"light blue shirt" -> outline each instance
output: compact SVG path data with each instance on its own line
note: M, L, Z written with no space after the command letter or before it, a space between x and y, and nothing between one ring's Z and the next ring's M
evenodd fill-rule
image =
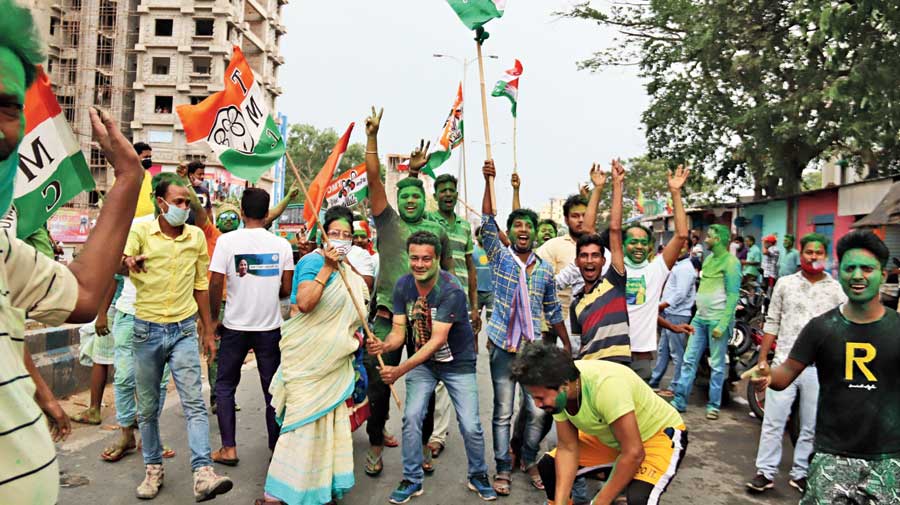
M663 313L667 315L691 316L691 310L694 304L696 295L696 285L697 273L689 256L676 262L669 275L661 300L669 305Z

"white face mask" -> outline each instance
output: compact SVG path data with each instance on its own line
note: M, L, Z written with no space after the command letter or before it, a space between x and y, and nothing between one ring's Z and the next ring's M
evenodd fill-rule
M330 243L333 248L338 251L338 252L342 258L346 256L349 252L352 246L352 240L330 239Z
M168 206L168 210L162 214L164 218L171 226L176 227L184 225L189 215L189 209L186 208L182 209L173 204L166 202Z

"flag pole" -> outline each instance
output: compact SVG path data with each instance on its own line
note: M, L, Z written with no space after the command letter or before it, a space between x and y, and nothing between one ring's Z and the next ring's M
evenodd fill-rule
M337 268L343 283L356 309L364 330L368 339L376 339L367 324L366 319L365 312L359 302L354 295L345 274L343 268ZM309 197L306 185L300 177L295 165L289 153L286 150L285 155L303 193L307 204L311 203ZM317 216L316 221L316 225L320 233L325 244L329 245L330 241L325 231L321 221ZM392 383L389 386L393 397L398 407L402 409L402 405L398 395ZM381 355L376 355L379 365L382 369L385 365Z
M480 87L484 135L485 141L486 159L491 160L492 156L489 128L488 114L486 104L486 94L484 76L482 49L482 41L479 36L476 40L478 65L479 69ZM488 186L490 194L491 205L495 214L497 213L496 198L494 188L494 179L492 176L488 182Z
M512 139L513 145L513 173L517 173L517 117L515 114L513 117L513 141Z
M467 203L467 187L466 164L465 133L461 147L462 174L463 188L463 201ZM469 213L469 208L466 204L465 209L466 218L468 221Z

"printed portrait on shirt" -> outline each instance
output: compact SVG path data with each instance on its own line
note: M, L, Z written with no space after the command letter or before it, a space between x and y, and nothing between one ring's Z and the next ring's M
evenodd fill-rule
M280 276L280 253L267 253L265 254L240 254L234 256L235 268L238 276L242 278L248 275L259 277Z

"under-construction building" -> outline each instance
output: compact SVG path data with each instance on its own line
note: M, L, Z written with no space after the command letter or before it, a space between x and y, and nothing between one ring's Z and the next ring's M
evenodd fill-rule
M279 51L280 38L287 31L281 22L280 10L288 0L30 0L36 19L48 46L47 70L64 114L81 142L97 186L96 193L78 195L73 206L94 205L113 182L113 175L98 147L91 142L89 107L95 105L110 111L128 138L149 143L153 149L153 161L167 171L173 171L180 162L201 159L207 162L207 178L226 183L240 183L222 170L214 154L204 145L188 146L175 110L178 105L195 103L224 88L223 76L234 45L240 46L265 91L270 111L275 118L275 98L282 93L277 84L277 69L284 61ZM258 183L271 191L272 178L268 173Z

